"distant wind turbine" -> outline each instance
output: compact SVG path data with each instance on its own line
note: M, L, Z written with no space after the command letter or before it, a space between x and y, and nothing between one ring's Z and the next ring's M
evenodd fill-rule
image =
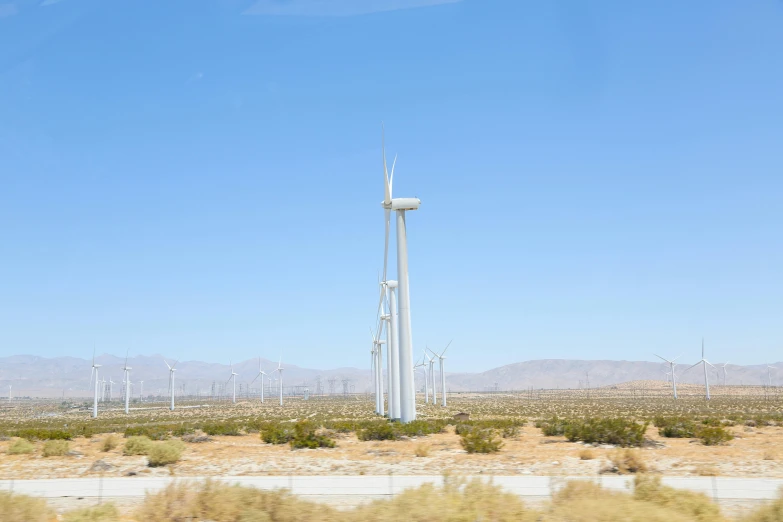
M729 363L728 361L721 366L722 371L723 369L723 374L724 386L726 386L727 381L726 376L727 378L727 373L726 368Z
M263 371L261 367L261 359L259 356L259 372L250 384L251 385L256 381L260 375L261 379L261 390L260 397L261 403L264 403L264 377L267 375Z
M130 373L131 367L128 366L128 352L126 349L126 357L124 367L123 366L125 385L125 413L128 414L129 412L130 384Z
M449 347L453 340L446 345L443 351L439 354L431 350L430 351L436 357L439 359L439 369L441 384L441 406L445 408L447 404L446 393L446 380L444 370L444 363L445 359L444 355L446 351ZM433 379L434 382L434 376Z
M279 402L280 406L283 406L283 376L282 378L283 367L281 366L282 356L280 356L278 366L275 370L279 375Z
M768 364L766 367L767 368L768 376L768 383L771 388L773 386L771 376L771 370L774 369L778 369Z
M90 379L90 386L92 383L93 377L94 375L95 383L94 393L93 410L92 417L97 419L98 411L98 402L99 386L98 369L101 365L95 363L95 348L94 350L92 364L91 374Z
M671 378L673 393L673 398L676 399L678 398L677 393L675 372L674 371L675 361L681 357L681 355L671 360L668 360L656 354L653 354L657 357L669 364L670 368Z
M705 381L706 400L710 400L710 394L708 376L707 369L707 365L712 366L710 367L716 368L712 364L707 361L704 354L704 340L702 340L702 359L690 367L686 369L686 371L700 364L703 364L704 377Z
M229 378L226 382L227 385L231 380L233 383L232 402L236 404L236 377L238 374L234 372L233 367L233 363L230 361L231 374Z
M169 365L164 357L164 362L169 370L169 381L170 403L170 410L174 412L175 406L175 373L176 369L175 368L178 362L178 360L175 361L173 365Z

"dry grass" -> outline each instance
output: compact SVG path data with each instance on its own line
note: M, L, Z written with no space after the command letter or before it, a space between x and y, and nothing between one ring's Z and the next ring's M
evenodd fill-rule
M44 443L42 450L43 457L64 456L70 451L70 446L68 441L62 440L49 440Z
M113 504L109 503L98 506L79 509L68 512L63 515L61 520L64 522L115 522L121 520L119 512Z
M720 508L710 500L706 495L689 491L676 489L662 485L660 477L640 475L635 478L634 498L641 501L650 502L660 506L672 509L681 514L687 514L700 521L717 521L721 520Z
M7 452L10 455L29 454L35 452L35 446L31 443L25 439L15 439L8 447Z
M169 440L169 441L154 443L148 453L148 465L151 467L158 467L176 463L181 458L184 447L184 443L178 440Z
M123 455L147 455L151 449L153 444L149 438L145 436L134 436L127 439L123 449Z
M5 522L47 522L55 520L55 514L48 506L45 500L37 498L4 492L0 492L0 521Z
M118 437L113 434L109 434L102 440L101 445L101 452L107 452L111 451L117 447L119 443Z
M422 443L417 445L415 449L415 453L416 457L428 457L431 450L431 445L427 443Z
M621 474L630 474L647 472L648 468L639 451L630 449L624 449L613 452L610 457L611 468L606 470Z
M596 458L596 454L593 450L588 448L584 448L579 452L579 456L580 460L592 460Z

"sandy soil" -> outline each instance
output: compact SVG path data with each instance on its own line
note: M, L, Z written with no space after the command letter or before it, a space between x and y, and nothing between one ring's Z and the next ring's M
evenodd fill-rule
M597 475L606 465L617 449L606 446L592 448L594 459L582 460L579 455L585 448L584 444L566 442L562 437L544 437L538 428L526 425L517 437L505 440L505 445L499 453L491 455L469 455L462 449L452 429L445 433L401 441L361 442L354 435L338 436L336 449L292 450L287 446L274 446L263 443L257 434L234 437L215 437L212 442L188 445L181 462L165 468L147 468L145 456L122 456L122 439L119 448L106 453L100 451L101 435L90 439L78 438L71 442L72 456L43 458L40 454L41 443L36 443L36 454L8 456L5 450L10 442L0 442L0 479L49 478L102 476L122 476L133 473L149 476L283 475L432 474L451 473L455 474L550 475ZM638 451L651 470L669 476L710 475L783 477L783 427L750 428L738 426L731 429L736 438L724 446L707 447L688 439L666 439L659 436L656 428L650 427L646 435L653 443ZM416 449L428 448L428 456L416 457ZM95 463L99 460L109 465L107 470L96 469Z

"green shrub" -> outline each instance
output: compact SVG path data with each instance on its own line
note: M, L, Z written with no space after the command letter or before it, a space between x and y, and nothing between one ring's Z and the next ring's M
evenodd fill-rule
M117 437L113 434L108 434L103 440L101 444L101 452L108 452L114 449L118 446L118 442Z
M148 455L148 467L158 467L163 466L177 462L181 457L185 444L178 440L171 440L167 441L154 443L150 449Z
M44 443L42 451L42 455L45 457L58 456L63 456L67 454L70 450L68 441L62 440L49 440Z
M566 438L571 442L580 441L587 443L594 443L611 444L621 446L640 446L643 442L645 433L649 423L640 424L634 421L621 418L603 418L601 419L589 419L572 421L566 426L565 433Z
M240 426L233 422L212 422L203 424L201 428L207 435L214 436L237 436L241 435Z
M145 436L132 436L126 440L123 450L123 454L127 456L134 455L148 455L149 452L153 444L149 438Z
M56 429L50 429L30 428L16 431L17 436L33 441L40 440L72 440L72 434L68 431Z
M335 445L335 441L327 436L317 434L315 426L305 421L297 423L294 428L295 434L290 443L292 449L308 448L311 449L322 447L333 448Z
M536 422L536 427L539 428L544 436L563 436L569 423L567 420L559 418L555 416L550 419L544 420L540 420Z
M366 441L373 440L377 441L386 440L395 440L399 439L399 434L393 425L388 422L383 421L373 423L358 431L357 436L359 440Z
M392 427L397 431L399 435L414 437L423 436L442 432L447 423L445 420L415 420L405 424L396 424Z
M19 438L9 445L7 453L11 455L26 454L34 453L35 447L32 443L25 439Z
M709 426L711 427L706 427L700 430L698 437L702 440L703 444L709 446L722 444L733 439L733 435L724 428L719 426L715 427Z
M127 427L124 433L125 438L129 438L133 437L142 436L146 437L151 440L160 441L169 439L169 430L161 426L137 426L135 427Z
M285 444L290 442L294 438L295 434L294 428L289 425L285 425L278 423L271 423L261 428L261 438L265 443L272 444Z
M672 509L678 513L691 516L700 521L710 521L721 520L719 507L710 498L703 494L661 485L661 477L645 475L636 475L633 496L635 500L651 502L660 506Z
M93 507L82 508L64 513L62 517L62 522L115 522L121 519L119 513L114 504L108 503Z
M460 435L460 442L462 447L469 453L493 453L498 451L502 448L503 444L502 440L497 435L497 431L489 428L472 428L474 429L463 431Z
M659 428L659 435L669 438L692 438L696 437L699 431L699 427L693 421L683 420L676 421L678 422L671 423Z

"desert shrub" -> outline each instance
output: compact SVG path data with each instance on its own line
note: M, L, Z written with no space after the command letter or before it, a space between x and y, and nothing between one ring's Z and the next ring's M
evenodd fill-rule
M783 487L779 491L777 499L756 509L745 516L739 519L742 522L778 522L783 521Z
M525 507L519 496L506 492L498 486L478 480L468 481L448 479L442 488L429 484L413 489L408 489L389 500L380 500L359 507L346 514L340 513L351 522L405 520L411 522L445 521L464 522L482 521L489 522L533 522L540 519L540 514Z
M502 440L498 436L497 431L493 429L483 428L474 428L460 434L460 445L469 453L492 453L497 452L502 448L503 444Z
M167 441L154 443L149 450L148 455L148 467L158 467L163 466L177 462L181 457L185 444L178 440L169 440Z
M17 431L16 435L31 441L42 440L72 440L72 434L68 431L56 429L29 428L27 429L22 429Z
M0 492L0 520L4 522L48 522L56 519L56 513L48 507L46 500L40 498L6 492Z
M644 475L637 475L635 478L634 499L652 503L669 508L679 513L689 515L698 520L711 521L720 519L720 508L703 494L661 485L661 477Z
M294 428L290 425L278 423L271 423L262 427L260 437L265 443L272 444L285 444L290 442L294 438L295 434Z
M104 438L101 444L101 451L106 452L110 451L114 449L118 446L118 441L116 435L110 434Z
M133 437L142 436L155 441L167 440L169 437L169 430L161 426L138 426L134 427L127 427L124 433L125 438L129 438Z
M579 453L580 460L593 460L595 457L595 452L588 448L584 448L586 449L582 449Z
M44 457L59 456L63 456L67 454L70 450L68 441L62 440L49 440L44 443L42 450L42 454Z
M611 444L621 446L641 446L648 423L640 424L634 421L621 418L606 418L598 419L594 418L569 422L564 432L566 437L570 442L581 441L587 443L594 443Z
M363 441L374 440L378 441L383 440L397 440L399 437L399 433L392 424L383 421L381 422L376 422L368 425L357 432L357 437Z
M153 444L149 438L145 436L132 436L126 440L123 450L123 454L127 456L132 455L148 455L149 452Z
M609 471L621 474L642 473L647 471L647 466L639 452L635 450L627 449L615 451L610 457L612 467Z
M535 427L541 429L543 436L561 436L565 434L565 431L570 422L565 419L562 419L555 416L549 419L536 421Z
M195 433L196 429L195 427L189 424L184 424L172 430L172 435L175 437L183 437Z
M669 438L695 438L700 429L693 421L682 419L675 422L671 422L664 426L659 428L659 435Z
M415 449L415 455L418 457L428 457L431 449L431 447L429 444L423 443L422 444L418 444Z
M202 431L211 436L237 436L241 435L241 429L238 423L227 421L229 422L212 422L206 423L201 426Z
M397 424L392 427L397 429L398 434L411 437L416 436L423 436L442 432L447 423L445 420L415 420L406 424Z
M266 491L253 488L207 481L203 483L176 482L157 493L147 495L143 504L135 514L135 519L147 522L164 522L194 520L210 520L222 522L241 522L258 521L281 522L312 521L337 522L345 520L345 515L339 514L335 509L325 505L301 500L284 491Z
M698 437L702 440L703 444L709 446L722 444L733 439L733 435L724 428L719 426L717 427L708 427L702 428L699 432Z
M97 506L78 509L64 513L61 520L64 522L115 522L121 519L118 511L113 503L108 503Z
M30 442L27 439L19 438L9 445L7 452L10 455L27 454L33 453L36 447Z
M324 423L324 427L338 433L346 433L355 432L359 430L359 426L356 422L352 421L329 421Z
M214 439L204 434L196 433L186 434L186 435L182 436L182 441L188 443L203 443L210 442Z
M299 421L294 427L294 436L290 443L292 449L301 449L305 448L312 449L323 447L332 448L335 446L335 441L327 436L321 434L317 434L315 425L305 421Z

